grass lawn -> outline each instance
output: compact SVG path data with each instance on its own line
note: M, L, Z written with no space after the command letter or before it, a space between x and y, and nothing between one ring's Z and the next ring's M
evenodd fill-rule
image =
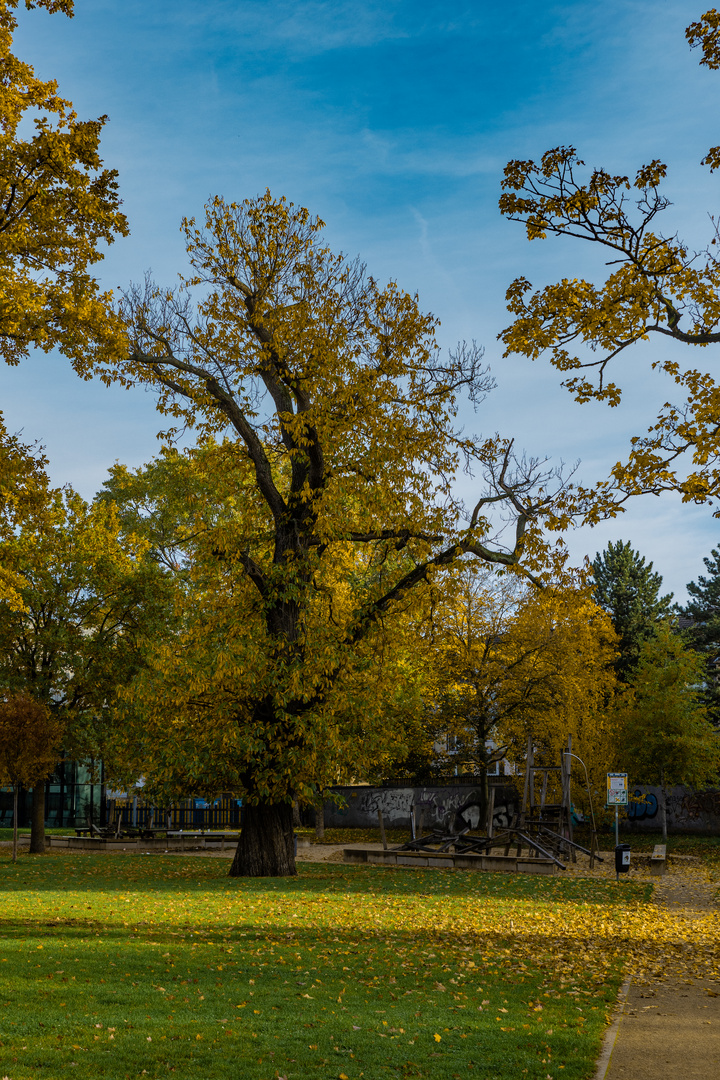
M0 861L0 1075L10 1080L151 1077L248 1080L377 1080L384 1077L584 1080L591 1075L609 1007L616 997L627 922L640 917L648 886L589 880L323 864L301 866L295 879L228 879L226 860L174 856L53 853Z

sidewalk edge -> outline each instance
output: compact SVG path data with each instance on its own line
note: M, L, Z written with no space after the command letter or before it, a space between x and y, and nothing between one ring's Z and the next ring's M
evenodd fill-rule
M596 1070L593 1076L593 1080L605 1080L609 1067L619 1028L627 1001L629 991L632 981L632 976L628 976L619 991L615 1018L605 1034L601 1053L596 1066Z

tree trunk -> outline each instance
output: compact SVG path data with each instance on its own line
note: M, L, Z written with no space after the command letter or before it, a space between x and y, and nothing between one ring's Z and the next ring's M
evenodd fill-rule
M18 806L18 787L17 784L13 786L13 843L12 860L15 864L17 860L17 828Z
M31 835L29 854L45 854L45 784L34 784L32 798Z
M254 806L244 803L242 829L236 852L228 876L267 877L292 876L296 874L293 836L292 807L290 803L264 803Z
M292 805L293 813L293 828L296 829L301 827L300 809L298 801L294 800Z
M315 829L316 839L320 840L324 840L325 836L324 809L324 800L321 795L315 802Z
M663 841L667 842L667 803L666 792L664 784L664 768L660 768L660 801L661 815L662 837Z

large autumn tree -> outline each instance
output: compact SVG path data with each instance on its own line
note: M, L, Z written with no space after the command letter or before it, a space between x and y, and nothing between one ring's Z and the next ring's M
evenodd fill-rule
M587 169L573 146L559 146L545 152L539 160L513 160L506 166L500 208L509 219L524 223L529 240L542 240L551 235L596 244L609 271L599 267L600 282L578 279L571 272L556 283L537 290L524 276L516 279L506 293L513 322L501 335L507 350L535 359L545 355L563 375L564 384L580 403L596 398L614 406L621 400L621 387L616 378L636 344L653 339L678 346L653 357L652 369L668 374L677 386L681 399L665 404L646 432L633 437L629 454L613 468L610 481L602 481L587 507L590 522L635 494L677 490L685 502L713 502L720 494L720 384L712 372L713 346L720 343L720 262L717 255L717 233L714 227L704 251L696 252L674 233L663 229L663 213L671 203L664 189L667 167L657 159L638 167L634 176L599 168ZM702 49L701 63L712 69L720 68L720 15L713 8L686 29L689 43ZM720 165L720 147L713 147L702 161L713 169Z
M12 52L18 0L0 0L0 357L15 366L35 348L59 350L69 356L77 356L97 327L113 317L108 295L101 292L90 270L102 257L102 247L129 230L120 209L115 170L103 169L98 144L106 117L80 121L69 101L59 95L57 82L38 78L32 67ZM24 520L38 523L47 487L43 456L7 431L0 416L0 534L5 535ZM73 14L73 0L25 0L25 8L44 8L51 13ZM0 568L0 597L18 605L17 581L5 567Z
M201 716L198 726L172 716L172 706L157 709L190 673L193 665L211 671L219 665L218 695L231 667L236 670L235 696L242 694L242 679L255 678L262 645L257 609L241 568L230 566L217 555L242 543L248 530L259 525L245 515L250 495L245 490L247 476L232 440L208 441L182 452L166 448L159 457L137 470L114 466L103 495L117 513L125 534L143 538L171 602L174 629L164 628L145 651L147 667L122 693L121 722L114 728L113 759L122 770L117 779L125 783L144 773L147 791L161 803L190 795L206 795L242 786L227 740L234 734L224 729L222 701L211 718ZM409 721L421 708L415 612L407 612L394 626L392 638L379 636L370 651L358 648L343 683L343 695L333 695L334 728L343 738L319 740L295 771L296 783L304 781L308 803L311 789L319 791L328 784L367 779L386 768L389 758L407 751ZM334 595L332 618L342 620L367 575L375 573L349 548L338 550L325 596ZM314 589L323 594L323 583L318 576ZM169 667L169 647L178 653Z
M40 521L29 517L0 541L0 563L16 579L19 604L0 600L0 685L13 693L28 694L51 713L64 732L64 750L77 760L106 758L113 721L112 704L116 686L129 680L142 663L143 640L168 626L168 598L163 576L147 553L147 542L121 527L114 505L103 501L88 504L70 489L48 491ZM44 852L45 784L33 791L31 851Z
M195 427L201 441L225 431L237 474L234 511L197 561L197 601L184 614L184 632L158 655L157 678L136 688L148 723L164 735L165 743L211 745L216 770L244 799L244 823L232 873L253 875L294 873L291 803L294 797L312 797L321 767L348 738L338 720L367 697L361 669L382 653L381 638L413 591L463 554L510 566L535 564L534 523L550 499L536 463L514 470L510 445L461 433L455 418L461 393L479 402L489 384L478 348L461 346L448 357L441 356L434 339L435 320L393 282L382 289L358 262L333 253L321 240L322 223L307 211L268 194L237 204L213 198L199 227L193 219L184 222L191 273L176 290L158 287L150 280L128 292L121 310L128 332L122 353L113 336L101 340L79 372L151 387L175 428ZM453 482L460 465L485 473L483 495L467 510L455 498ZM488 510L501 505L513 514L513 538L507 546L493 542Z

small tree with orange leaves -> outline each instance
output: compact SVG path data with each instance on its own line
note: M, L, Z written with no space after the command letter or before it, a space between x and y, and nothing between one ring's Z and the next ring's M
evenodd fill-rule
M51 713L49 709L27 694L22 693L5 696L0 702L0 784L13 786L13 863L17 858L17 821L18 791L20 786L28 787L41 783L51 774L59 757L59 749L64 727Z

